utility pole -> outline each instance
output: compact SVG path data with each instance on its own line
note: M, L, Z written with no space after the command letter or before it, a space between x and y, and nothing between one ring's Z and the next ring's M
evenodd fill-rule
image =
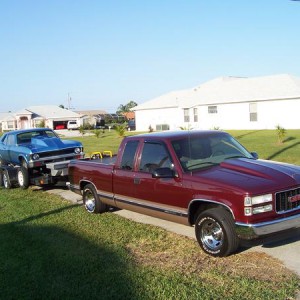
M71 104L72 98L70 97L70 93L68 93L68 99L67 97L68 105L68 110L74 109L73 108Z

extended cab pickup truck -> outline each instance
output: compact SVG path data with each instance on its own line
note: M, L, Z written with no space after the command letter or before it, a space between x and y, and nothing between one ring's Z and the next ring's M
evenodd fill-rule
M195 234L201 248L207 253L213 256L226 256L237 250L241 239L251 239L294 228L300 227L300 167L293 165L256 159L258 155L249 152L231 136L225 132L215 131L178 131L138 135L124 138L121 144L116 157L107 161L82 159L83 160L72 160L69 165L69 189L83 195L83 200L86 210L91 213L106 212L109 206L130 210L184 224L195 226Z

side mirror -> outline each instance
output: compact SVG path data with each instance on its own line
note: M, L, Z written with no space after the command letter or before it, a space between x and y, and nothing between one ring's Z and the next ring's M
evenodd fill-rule
M175 178L176 176L176 175L175 171L169 168L165 167L161 168L157 168L152 174L152 177L155 178Z
M252 155L254 159L258 159L259 157L257 153L255 152L251 152L251 156Z

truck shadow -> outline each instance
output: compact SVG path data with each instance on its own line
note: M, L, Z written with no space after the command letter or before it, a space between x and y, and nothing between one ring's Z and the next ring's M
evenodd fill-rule
M112 247L99 243L94 243L90 239L86 239L60 226L41 226L36 223L39 219L59 214L66 210L71 210L79 205L73 205L61 208L31 216L27 218L13 222L0 225L0 279L1 299L82 299L86 297L93 299L120 299L121 295L125 299L137 299L136 291L139 290L128 274L132 273L133 267L116 251Z
M300 241L300 228L295 228L297 229L288 230L265 237L263 237L250 241L244 241L246 240L241 241L241 245L239 253L240 252L242 252L256 246L261 246L264 248L274 248L285 245L294 243Z

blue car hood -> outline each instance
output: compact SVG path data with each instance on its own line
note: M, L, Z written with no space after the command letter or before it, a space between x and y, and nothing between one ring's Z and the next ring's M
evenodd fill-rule
M68 140L62 141L61 139L54 137L48 138L50 137L44 138L38 137L40 138L32 138L31 140L31 144L27 145L26 147L30 149L32 152L51 151L60 150L68 148L76 147L80 147L81 145L79 142L75 141Z

